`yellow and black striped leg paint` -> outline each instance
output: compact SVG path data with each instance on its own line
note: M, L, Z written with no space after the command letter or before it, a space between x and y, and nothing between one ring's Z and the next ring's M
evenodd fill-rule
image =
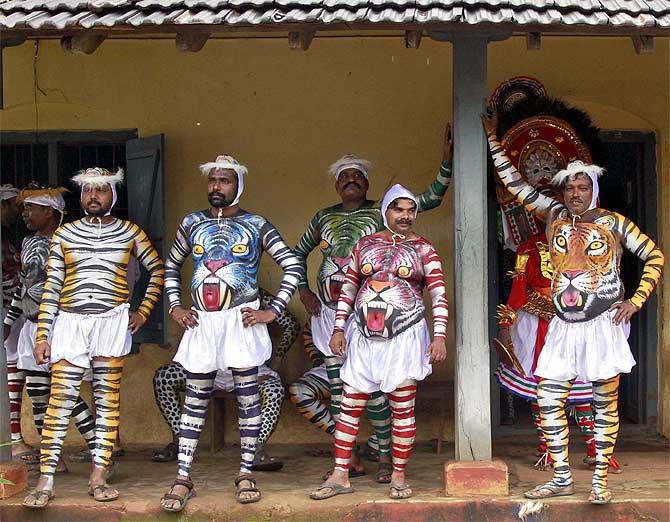
M618 391L620 376L618 375L613 378L606 380L592 383L594 400L593 404L595 413L594 435L596 448L596 462L592 482L592 491L588 501L595 504L605 504L611 500L611 492L607 489L608 483L608 473L610 460L613 454L615 445L619 430Z
M93 455L93 462L96 467L105 468L109 467L114 444L117 437L120 418L120 393L122 373L124 364L124 358L97 358L92 360L93 378L92 384L96 418L95 438L96 442L96 448Z
M62 449L63 441L66 435L72 411L79 397L81 382L84 375L85 369L71 365L66 361L62 360L53 364L51 372L51 382L49 404L44 418L42 430L40 465L40 473L46 480L46 487L40 488L49 491L53 490L53 479Z
M569 427L565 408L568 396L573 382L542 379L538 385L537 392L541 426L549 454L553 462L554 470L552 480L525 493L526 498L538 499L573 494L573 481L569 464L568 446L569 442Z

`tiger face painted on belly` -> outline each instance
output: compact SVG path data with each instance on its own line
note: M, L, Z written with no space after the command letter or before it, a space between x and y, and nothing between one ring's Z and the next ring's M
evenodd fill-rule
M240 220L224 220L220 225L215 221L206 221L193 229L191 239L194 268L192 283L192 299L198 309L209 311L216 311L228 309L250 300L257 292L256 274L261 252L258 233L250 223Z
M424 314L422 291L424 274L420 251L422 245L418 242L408 242L395 245L374 235L372 241L366 241L362 244L360 252L360 273L364 278L355 302L356 319L361 330L366 337L391 338L405 330L422 319Z
M619 272L619 263L621 248L613 231L614 219L607 215L596 218L593 223L577 221L574 225L567 216L567 212L562 212L556 221L552 224L550 250L552 262L555 270L552 282L552 297L558 316L569 322L577 322L591 320L609 309L612 304L623 299L623 287Z

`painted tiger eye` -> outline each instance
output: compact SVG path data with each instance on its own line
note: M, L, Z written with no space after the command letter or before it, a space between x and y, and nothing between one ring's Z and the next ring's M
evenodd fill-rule
M196 244L193 248L193 253L196 255L202 255L204 252L204 247L198 244Z
M406 266L401 266L398 268L398 272L397 272L400 277L407 277L410 273L410 269Z
M324 239L323 238L320 242L320 245L319 245L322 250L326 250L327 249L331 246L329 242Z
M361 270L363 274L368 275L372 273L373 268L371 264L369 263L365 263L361 268Z
M249 247L245 244L237 244L232 247L232 252L236 254L242 254L247 252L248 248Z

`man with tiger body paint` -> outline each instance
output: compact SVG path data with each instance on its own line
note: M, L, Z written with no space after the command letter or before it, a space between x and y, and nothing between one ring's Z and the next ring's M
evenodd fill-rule
M170 315L185 331L174 359L187 371L186 392L180 423L177 478L161 500L161 506L165 511L180 512L195 493L190 471L211 396L217 371L231 369L238 403L241 459L238 476L235 480L237 501L244 504L260 501L261 494L252 475L253 465L262 419L258 380L258 368L271 357L272 345L266 325L276 320L286 308L303 273L299 261L283 240L277 229L263 217L240 208L239 202L244 190L247 168L230 155L222 155L200 167L201 173L206 177L209 208L189 214L182 220L166 263L166 293L170 306ZM263 252L268 253L284 272L279 289L265 310L259 309L258 272ZM191 288L192 309L184 309L181 298L181 268L189 255L193 260L194 267Z
M3 339L7 365L7 381L9 400L10 435L12 444L12 459L20 460L29 465L33 463L35 458L35 450L24 442L21 430L21 414L23 393L25 382L25 372L17 367L18 355L17 351L19 334L23 324L24 318L20 317L9 327L5 325ZM17 188L10 184L2 184L0 188L0 195L2 232L1 251L2 273L2 292L4 321L13 297L19 286L20 254L19 248L21 241L15 225L19 216L17 199L20 192Z
M12 327L20 318L24 319L18 338L18 368L26 374L26 391L32 402L33 418L37 432L41 436L45 416L49 403L51 379L49 364L38 365L35 360L34 352L38 313L46 277L47 262L51 237L62 222L65 206L62 194L67 190L61 187L46 187L33 183L19 193L19 202L22 207L22 216L28 230L35 233L23 239L21 250L21 267L19 273L19 286L15 292L4 322L5 330ZM91 450L95 447L95 422L87 404L79 397L72 411L72 418ZM56 472L68 471L64 461L60 459ZM29 463L39 464L39 450Z
M499 337L503 344L513 346L521 368L516 368L511 361L502 359L494 374L503 389L531 403L531 412L540 441L535 469L544 471L552 467L552 461L541 426L539 406L537 402L537 387L539 380L534 374L545 340L550 321L555 315L555 308L551 299L551 285L552 269L545 233L540 233L517 245L512 287L506 304L498 306ZM592 404L593 398L591 383L575 380L567 398L586 445L587 454L583 462L595 465L596 447L593 435L594 420ZM613 454L610 459L610 472L617 473L623 472Z
M93 376L92 386L95 409L95 444L88 492L97 501L105 502L117 499L120 493L107 484L106 480L119 424L121 379L125 356L131 352L132 336L146 321L162 292L164 272L162 261L145 233L136 224L113 217L110 213L116 201L116 184L123 182L123 171L112 172L98 167L80 171L72 180L81 188L80 205L87 215L83 218L60 226L52 236L47 265L47 276L42 295L36 328L35 362L39 365L51 362L51 391L42 431L40 466L40 475L36 489L25 498L23 505L30 508L44 508L54 495L54 475L71 415L79 397L81 382L86 371L91 369ZM127 272L132 255L149 271L149 281L144 298L137 311L130 311Z
M335 190L341 199L341 203L319 210L308 224L307 229L297 244L295 251L302 264L305 274L299 284L300 297L310 317L306 327L310 329L316 347L324 356L331 392L331 413L334 418L338 417L343 385L340 376L342 358L333 354L329 346L338 300L353 247L359 239L384 229L380 203L367 198L371 165L369 161L346 154L330 166L329 172L335 178ZM380 456L377 482L389 483L391 474L389 436L390 412L386 397L382 394L371 400L368 406L368 416L373 424L379 443ZM440 205L451 182L453 147L451 125L447 124L444 137L442 159L437 177L426 191L417 196L418 212L434 209ZM307 258L317 248L321 251L322 259L316 278L317 295L310 289L307 276ZM352 463L352 476L363 475L364 469L355 451Z
M372 394L387 393L392 414L392 435L391 439L393 468L390 485L390 499L405 499L411 497L412 491L405 481L405 469L411 453L416 431L414 409L417 381L422 380L432 372L431 362L445 360L447 352L445 340L448 315L445 281L440 258L428 240L415 234L412 229L418 207L418 198L401 185L394 185L384 197L381 207L385 230L362 238L355 245L340 296L330 346L333 353L345 358L341 373L344 384L343 398L334 436L334 453L335 467L331 476L310 495L312 499L319 500L354 491L349 482L350 460L359 428L360 416ZM424 289L428 290L432 302L433 322L433 338L432 343L426 321L422 294ZM353 326L347 328L348 320L353 315Z
M589 501L595 504L609 503L612 496L607 486L608 470L619 429L618 390L620 373L629 373L635 362L628 344L625 326L646 301L660 280L664 261L663 253L633 222L621 215L598 207L598 178L603 172L602 168L575 160L554 176L552 183L562 194L563 202L544 195L525 182L506 156L496 137L497 115L493 112L482 117L496 171L507 190L537 216L546 222L549 251L554 271L551 284L551 296L557 313L549 325L542 351L538 359L535 373L540 379L537 392L542 427L554 466L554 475L551 481L525 493L525 497L534 499L574 494L574 487L568 459L568 442L569 432L565 410L565 404L573 382L577 380L592 382L595 416L596 461ZM645 262L640 284L630 299L625 299L619 268L624 247Z

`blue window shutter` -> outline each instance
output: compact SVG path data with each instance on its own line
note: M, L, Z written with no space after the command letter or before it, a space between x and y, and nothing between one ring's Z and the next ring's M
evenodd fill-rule
M159 135L126 141L126 182L128 197L128 215L130 220L134 222L146 232L162 259L165 259L165 243L164 239L165 221L164 152L164 135ZM133 337L133 351L138 351L138 343L155 343L163 346L167 346L167 301L162 297L145 324ZM148 280L148 272L141 266L139 278L135 284L131 301L131 309L136 309L144 296Z

